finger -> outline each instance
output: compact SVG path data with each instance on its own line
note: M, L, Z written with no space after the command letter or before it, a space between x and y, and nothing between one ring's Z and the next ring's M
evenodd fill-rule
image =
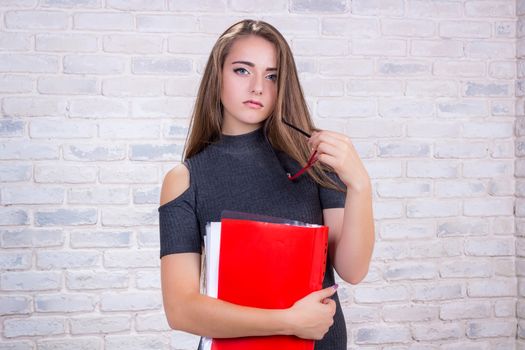
M319 301L323 301L324 299L329 297L336 293L337 288L337 284L334 284L336 285L326 288L322 289L316 292L315 293Z

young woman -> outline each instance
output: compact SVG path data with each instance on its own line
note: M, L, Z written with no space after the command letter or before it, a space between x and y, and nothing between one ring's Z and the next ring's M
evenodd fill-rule
M212 50L199 88L184 156L184 163L167 172L162 186L159 211L162 290L166 315L171 328L211 338L276 335L281 334L316 340L315 350L346 349L346 327L335 284L334 268L342 279L353 284L360 282L367 273L374 243L374 234L370 179L350 139L341 133L315 130L305 101L291 51L285 39L274 27L262 21L244 20L228 28L219 38ZM205 296L199 293L201 243L207 221L220 221L220 213L225 209L292 219L310 223L323 224L329 226L329 242L328 261L322 290L314 292L298 301L290 309L273 310L244 307ZM301 165L311 165L304 174Z

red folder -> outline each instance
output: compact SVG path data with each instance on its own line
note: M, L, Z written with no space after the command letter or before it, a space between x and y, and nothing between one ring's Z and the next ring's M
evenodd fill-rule
M285 223L265 222L250 220L223 218L221 222L220 253L218 271L218 281L217 298L240 305L269 309L283 309L291 307L295 302L314 291L321 290L326 264L328 237L328 227L316 225L293 225ZM218 338L212 341L212 350L267 350L271 349L288 350L313 350L315 341L302 339L294 336L266 336L264 337Z

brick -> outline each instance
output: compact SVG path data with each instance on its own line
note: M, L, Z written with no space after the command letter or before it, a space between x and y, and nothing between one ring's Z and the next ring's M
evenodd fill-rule
M516 309L517 305L516 300L502 300L500 301L496 301L494 305L494 313L496 317L510 317L515 318L516 316Z
M513 256L515 251L514 248L514 238L504 239L492 239L482 238L484 239L468 240L465 244L465 251L466 255L473 256Z
M491 314L491 306L490 302L479 302L467 301L469 302L461 301L462 302L457 301L453 302L445 303L441 304L440 317L443 320L452 320L471 319L486 318L490 318Z
M408 98L394 99L380 98L379 105L379 115L385 118L425 118L434 116L434 102L427 99L406 99Z
M25 225L29 224L28 212L25 210L13 208L5 207L4 208L0 207L0 226L5 225Z
M123 292L118 294L112 293L105 293L101 295L100 306L101 311L132 311L155 310L160 310L162 307L162 299L159 292Z
M57 56L47 55L23 54L12 54L0 54L0 72L6 72L13 73L17 72L24 73L57 73L59 64Z
M30 268L32 264L32 253L27 251L20 251L16 252L10 251L5 251L0 254L0 269L5 270L26 270Z
M496 259L494 259L495 261L494 262L495 276L500 277L516 277L516 272L517 268L516 267L515 256L507 256L509 257L504 257Z
M431 199L425 200L408 200L406 207L406 211L407 217L423 218L426 217L447 217L456 216L460 214L461 208L460 201L452 200L445 200Z
M39 250L36 255L37 267L41 269L64 269L87 268L100 266L101 258L101 252L88 250L82 251L76 250L72 251L60 250L62 251L54 250Z
M458 164L453 161L448 161L433 160L431 161L407 161L407 177L430 178L454 178L459 177Z
M369 60L357 59L332 59L321 58L319 61L319 72L321 75L334 76L340 77L341 76L368 76L372 75L374 71L374 67L373 63Z
M0 274L0 285L2 290L13 291L30 291L59 290L61 286L62 274L57 272L31 271L19 271L15 272L5 272Z
M23 136L25 132L25 125L26 123L20 120L8 119L4 120L0 120L0 137L16 137Z
M165 89L166 95L170 96L185 97L189 97L194 98L197 94L198 89L200 81L198 77L192 76L182 76L175 79L170 79L166 82Z
M142 144L137 144L133 145L130 145L130 160L136 160L134 161L145 160L149 161L162 160L176 160L181 159L182 155L183 147L179 145L175 144L160 145Z
M510 59L515 57L516 49L516 45L512 42L493 42L484 40L482 41L475 41L466 43L465 48L465 56L470 58L495 59L501 59L505 58Z
M477 197L486 194L487 190L485 184L481 181L436 181L434 184L434 193L436 197L444 197L448 198L455 197Z
M190 3L186 3L175 0L168 0L169 9L173 11L180 12L192 12L196 11L209 12L224 12L226 8L226 1L224 0L215 1L211 0L197 0ZM224 27L221 28L224 29Z
M95 297L87 295L71 294L48 294L46 295L36 295L34 302L36 312L58 312L62 313L79 312L90 312L94 311L96 303Z
M157 167L153 166L142 166L137 165L123 166L112 165L100 169L100 183L104 184L119 183L119 184L128 183L158 183L159 176Z
M132 102L132 117L143 118L182 118L189 119L192 113L194 105L194 100L187 98L165 98L153 98L137 99Z
M57 117L66 115L67 107L67 102L63 99L49 96L44 98L34 97L29 98L21 97L12 97L4 98L3 103L3 111L8 115L12 117Z
M472 21L459 20L455 21L443 21L439 23L439 33L440 37L447 38L490 38L492 30L491 23L482 22L476 21Z
M52 52L93 52L97 51L97 37L89 34L37 34L35 37L35 51Z
M437 158L481 158L486 156L488 149L488 145L484 142L476 142L454 141L450 141L444 142L436 142L434 149L434 156Z
M35 182L40 183L93 183L96 181L97 171L98 170L96 166L51 165L44 165L40 166L37 166L34 171L34 176Z
M71 331L71 334L109 334L131 330L131 317L128 315L117 315L115 316L82 316L71 318L69 322Z
M159 58L137 57L132 59L131 70L134 74L163 75L168 75L186 73L192 73L193 67L191 60L184 58ZM155 81L146 82L151 84ZM195 53L193 52L183 52L186 53Z
M125 204L129 203L129 189L125 188L106 187L100 186L101 187L77 188L71 188L68 192L68 203L87 204Z
M406 258L409 256L408 252L409 246L407 242L388 242L376 242L373 252L373 259L378 260L386 260L401 259Z
M376 115L377 106L375 101L369 98L343 98L339 99L319 99L317 105L317 110L320 117L342 118L349 117L370 117Z
M463 5L459 3L454 2L440 1L429 3L425 0L409 0L407 4L407 15L410 17L420 18L423 17L448 18L453 17L462 17L462 9Z
M516 79L516 67L513 62L505 61L500 61L498 62L491 62L489 65L489 76L498 79Z
M463 207L464 215L469 216L488 216L509 215L513 215L514 211L513 200L511 199L483 198L485 199L473 199L465 200Z
M47 350L67 350L71 349L82 350L96 350L101 349L102 343L102 339L94 337L88 338L80 338L76 337L72 339L43 340L37 340L38 349Z
M412 280L427 279L431 279L435 278L438 274L438 270L435 264L427 263L399 263L391 264L385 269L384 276L387 281L402 280Z
M67 225L65 226L87 225L96 224L97 220L97 209L86 208L66 209L59 208L54 210L39 210L35 211L35 225L40 226L58 226Z
M419 60L405 59L401 59L379 58L377 63L378 67L378 74L382 75L391 76L424 76L431 73L431 66L428 62Z
M130 78L127 77L123 78L114 78L106 79L102 84L102 93L106 96L125 97L129 97L133 96L140 97L157 96L162 94L164 89L163 85L163 81L156 78L136 77Z
M2 0L2 5L6 7L33 7L37 6L38 2L38 0Z
M136 285L138 289L160 289L161 287L160 271L157 269L152 270L137 271L135 279Z
M134 267L138 268L151 267L156 267L160 266L159 253L157 250L141 250L137 251L129 250L123 250L119 251L113 250L106 250L104 253L104 266L110 268L127 268Z
M387 18L381 20L381 31L383 35L390 36L424 37L429 37L434 36L436 31L434 23L425 20L407 19L385 19Z
M96 290L98 289L103 290L123 288L128 288L129 284L129 274L127 271L123 272L115 271L110 272L102 270L98 271L94 270L88 271L68 271L66 275L66 284L69 289L74 290Z
M418 239L427 239L435 236L433 225L423 223L417 224L412 223L408 225L403 223L385 223L381 225L379 233L382 240L395 240Z
M431 190L430 183L420 182L410 182L406 183L398 182L378 182L376 188L376 192L380 197L385 198L396 198L419 197L426 197L431 194Z
M160 189L159 187L156 187L152 188L147 188L135 189L133 192L133 203L138 204L156 204L156 206L159 202L160 194Z
M485 74L485 63L478 61L457 61L446 59L437 59L433 61L433 74L438 76L457 77L477 77L481 76Z
M65 323L63 318L55 317L37 317L39 316L26 319L6 319L4 322L4 336L8 338L23 336L42 336L59 335L65 333Z
M351 44L352 45L351 50L353 55L385 56L391 57L394 56L406 56L407 52L407 46L405 40L390 39L354 39Z
M159 138L160 134L160 126L158 122L128 121L104 121L99 124L99 137L107 139L146 139Z
M464 297L462 283L452 283L448 282L444 283L433 283L425 282L425 284L413 284L413 293L412 300L417 301L434 301L454 299L460 299Z
M355 38L378 38L380 35L380 24L378 19L368 18L354 18L349 17L345 18L325 18L322 20L321 31L323 35L337 36L341 36Z
M97 12L95 13L75 13L73 19L73 29L106 31L113 30L117 31L120 30L125 31L134 29L134 24L133 15L130 13Z
M409 252L408 256L411 258L424 259L428 258L432 258L453 257L462 255L463 248L461 243L456 240L436 241L438 240L427 240L421 242L415 241L413 242L409 242Z
M157 230L142 230L138 232L137 237L137 242L139 247L148 247L159 248L160 242L159 238L159 234Z
M328 0L320 2L314 2L306 0L292 0L291 3L290 10L293 14L294 12L299 13L319 12L328 13L343 13L347 11L346 5L346 1L338 0Z
M393 327L391 326L377 326L373 327L365 327L359 328L355 331L355 335L354 339L356 344L372 344L395 343L406 343L411 341L412 337L410 333L410 329L408 327L400 326Z
M85 74L108 75L115 75L124 73L126 64L126 60L122 57L103 55L66 55L63 59L63 66L64 73L73 74Z
M126 158L126 150L125 146L121 145L106 144L106 145L97 143L96 145L90 144L76 144L62 145L63 155L65 160L84 161L109 161L122 160Z
M516 10L515 6L512 5L505 2L491 1L467 1L465 4L465 15L468 17L514 17Z
M381 303L391 301L402 301L408 299L408 292L406 288L402 286L387 286L365 287L360 286L355 288L354 293L355 302L359 304L362 303Z
M457 100L443 100L437 103L437 114L439 117L452 118L481 117L488 116L488 109L487 104L479 101Z
M101 8L101 0L42 0L40 6L45 7L69 8Z
M462 324L454 323L430 323L422 325L415 325L412 327L414 339L418 341L437 341L444 340L457 339L462 337L464 333L464 329Z
M353 96L368 96L372 95L379 96L398 96L403 95L404 91L404 86L403 82L390 80L351 80L346 85L346 90L348 95ZM314 80L312 80L312 85L314 85ZM319 81L316 78L315 81Z
M380 318L379 316L380 310L376 307L362 306L352 305L352 306L344 310L344 314L345 318L347 324L363 323L372 322L379 322Z
M369 173L371 177L375 179L382 178L398 178L402 176L402 166L400 161L398 160L381 159L380 161L369 160L365 160L365 166Z
M463 91L463 96L491 97L506 96L511 96L513 92L513 88L511 84L507 83L492 83L474 82L470 81L465 83L462 89Z
M386 203L373 203L373 209L374 215L377 219L382 218L380 219L395 218L402 218L404 209L401 201L394 202L390 201Z
M494 146L491 148L490 153L491 157L496 158L513 158L515 154L515 149L514 140L512 141L496 141L494 142Z
M330 38L319 39L293 39L292 44L292 49L295 55L302 56L344 56L348 55L349 51L349 44L348 40L335 38L334 39Z
M4 341L0 346L0 350L34 350L34 346L33 342L25 341L20 341L14 342Z
M485 321L474 321L467 323L466 331L467 337L472 339L488 337L514 337L516 332L516 320L501 321L491 320L487 320Z
M0 296L0 312L3 316L7 315L22 314L30 314L32 311L32 301L31 297L12 295L7 296ZM2 349L1 345L0 349Z
M469 138L508 138L512 137L514 132L513 127L514 127L513 123L497 122L492 122L478 123L472 122L474 123L463 123L463 136Z
M406 96L426 96L444 97L451 96L449 97L458 96L458 88L456 82L451 81L437 80L419 80L417 81L408 81L406 89Z
M28 247L33 248L42 247L61 246L64 242L64 236L62 230L54 230L26 228L28 229L16 230L0 230L0 238L1 246L5 248L23 248Z
M76 95L91 95L100 94L100 89L96 79L84 78L58 77L40 77L37 82L37 90L42 94Z
M411 56L432 57L448 57L446 58L463 57L463 46L461 41L447 40L413 40L411 43L410 54Z
M151 35L108 35L103 37L103 49L105 52L116 53L139 54L159 54L162 52L163 38L159 36Z
M106 8L111 8L119 10L132 11L162 11L167 9L166 5L164 0L136 0L132 1L120 0L106 0Z
M21 51L29 51L31 48L31 37L24 33L0 33L0 50Z
M345 134L350 137L361 138L372 138L395 137L402 137L404 133L403 132L403 127L400 123L392 121L387 121L381 120L382 128L377 128L377 122L379 121L367 120L363 121L359 120L350 120L344 124L348 126L345 131ZM331 127L327 129L337 130L341 130L344 128L338 127L331 128ZM321 123L316 120L316 125L319 127Z
M182 16L166 15L136 15L136 27L139 32L157 32L161 33L165 32L172 33L183 33L196 32L198 25L197 17L190 16L186 15ZM214 1L213 5L216 10L220 5ZM169 5L170 10L174 10L171 2ZM198 8L199 12L205 10L202 8ZM177 1L177 5L182 2Z
M353 0L351 6L351 10L352 14L356 15L375 16L384 16L388 17L392 16L395 17L399 16L403 16L404 12L404 5L402 0L387 0L379 2L371 2L363 0Z
M326 79L314 79L309 77L301 79L301 84L304 92L306 96L344 96L345 92L345 85L342 80Z
M74 231L70 233L70 243L72 248L86 248L119 247L130 247L131 243L132 231L92 231L88 233L84 231Z
M492 277L494 268L490 263L486 261L472 260L454 260L443 264L440 269L440 276L444 278L465 278L488 277ZM465 243L468 244L469 240Z
M0 74L0 93L25 93L32 92L33 89L34 77L14 75L8 74ZM1 36L0 38L0 46L1 44ZM6 101L6 99L3 100Z
M97 130L96 125L90 122L78 121L69 121L57 119L55 120L35 120L30 122L29 127L29 133L30 137L35 138L91 138L95 136Z
M5 188L2 191L1 203L9 205L16 204L59 204L63 203L64 193L64 189L56 187L45 187L29 186L21 186Z
M34 29L57 30L64 30L68 28L69 16L66 12L50 11L41 10L37 11L9 11L4 14L6 28L13 29Z
M467 286L468 296L473 297L510 297L516 295L517 287L517 282L513 279L492 279L489 281L471 281L467 282Z
M377 151L379 157L426 157L430 156L430 146L428 143L411 141L395 142L379 141L378 146L378 153Z
M269 3L263 0L247 2L240 0L232 0L228 2L228 7L231 11L238 12L244 12L251 13L253 12L258 13L262 12L269 13L278 13L287 12L288 8L288 0L283 0L273 1Z
M386 322L425 322L434 321L438 319L439 311L439 306L423 305L388 305L384 306L382 311L383 317Z
M69 111L71 117L86 118L128 118L129 110L128 102L114 98L100 97L102 98L92 98L72 99L70 102L70 107Z

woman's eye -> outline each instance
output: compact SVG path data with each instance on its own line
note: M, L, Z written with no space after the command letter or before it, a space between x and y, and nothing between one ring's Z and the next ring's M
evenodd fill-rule
M248 71L244 68L237 68L233 70L235 71L234 72L238 73L243 74L243 75L248 73Z
M277 80L277 76L276 74L272 74L272 75L267 76L268 79L272 81L276 81Z

